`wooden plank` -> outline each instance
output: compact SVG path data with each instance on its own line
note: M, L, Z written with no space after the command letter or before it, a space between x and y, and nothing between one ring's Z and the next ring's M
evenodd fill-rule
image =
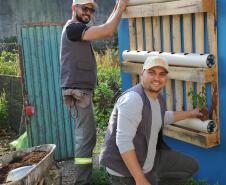
M152 19L149 17L145 17L145 28L146 44L146 50L151 51L153 50L152 43L153 43L152 34Z
M192 15L190 14L185 14L187 15L183 15L183 19L184 37L184 52L189 53L193 52L192 51ZM194 83L187 81L186 84L186 110L191 110L193 109L192 98L191 96L188 96L188 92L192 90L194 90Z
M133 19L130 19L128 20L129 24L129 31L130 45L130 49L132 50L136 50L136 42L135 27L135 19L131 18Z
M171 50L170 32L170 17L168 16L164 16L163 19L163 35L164 51L166 52L170 52ZM167 110L173 110L173 95L172 80L168 79L166 83L166 106Z
M184 80L193 82L197 82L206 83L211 82L215 80L214 72L215 71L211 69L195 68L190 68L178 67L174 67L170 66L169 69L169 73L168 75L169 79L181 80L184 81ZM125 61L121 64L121 69L125 72L139 75L142 69L142 63L129 62Z
M173 16L173 42L174 52L181 52L181 38L180 19L180 15L177 15ZM179 80L175 81L175 86L176 102L176 110L178 111L182 111L183 109L183 81L177 81Z
M144 50L144 46L143 35L143 29L142 18L137 18L136 21L136 28L137 32L136 30L137 34L137 50L141 50L140 51Z
M164 48L164 52L171 52L171 46L170 31L170 16L164 16L162 20L163 20L163 38Z
M165 2L174 1L176 0L130 0L128 4L128 6L135 6L143 4L147 4L160 3Z
M206 148L210 148L219 144L216 139L216 133L212 134L206 134L204 133L191 131L183 128L178 127L174 125L166 125L163 131L164 135L189 143L194 144L201 147Z
M196 52L201 54L204 53L204 14L202 13L196 13L195 16L195 26L196 30L195 28L196 36L195 40L196 42L195 41L196 46Z
M130 18L132 19L129 19L129 31L130 45L130 49L132 50L136 50L136 36L135 32L136 26L135 28L136 23L134 18ZM139 80L137 75L132 75L132 84L135 85L138 81Z
M137 41L137 50L141 50L140 51L144 50L144 46L143 33L143 29L142 18L136 18L136 25ZM137 84L139 81L139 74L135 77L134 76L135 83L133 84Z
M217 28L215 23L216 21L216 1L211 8L215 11L207 14L208 36L208 40L209 50L210 53L214 54L216 63L214 70L215 81L211 83L212 98L211 113L211 118L215 120L216 120L217 126L217 128L220 128L219 108L219 94L218 83L219 85L218 78L218 62L217 43ZM217 132L216 138L219 144L220 142L220 129L218 129Z
M154 39L154 51L161 51L161 40L160 33L161 35L160 28L160 17L153 17L153 23Z
M195 41L196 47L196 53L200 53L200 54L204 53L204 14L202 13L196 13L195 16L195 32L196 36L195 39L196 43ZM198 83L197 86L197 93L201 92L203 87L205 87L205 84Z
M160 3L148 4L143 5L131 6L127 7L127 8L122 17L123 18L145 17L156 16L175 15L176 15L201 12L213 12L212 5L213 3L214 5L214 0L179 0L181 1L176 1Z

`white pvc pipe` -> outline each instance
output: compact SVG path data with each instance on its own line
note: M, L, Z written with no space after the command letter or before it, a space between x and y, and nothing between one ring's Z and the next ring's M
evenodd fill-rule
M147 4L160 3L165 2L174 1L176 0L129 0L128 6L133 6Z
M140 51L132 50L130 51L126 50L125 52L124 50L122 56L124 61L143 62L145 61L148 56L159 56L165 58L169 64L169 65L176 66L194 67L209 68L213 67L215 63L214 59L214 55L210 54L206 54L186 53L173 53L165 52L151 51L153 52L147 51Z
M203 121L197 118L193 118L191 119L187 119L183 120L173 123L174 124L180 126L181 126L195 130L206 133L210 134L211 133L215 133L217 129L217 125L216 124L213 120L209 120Z

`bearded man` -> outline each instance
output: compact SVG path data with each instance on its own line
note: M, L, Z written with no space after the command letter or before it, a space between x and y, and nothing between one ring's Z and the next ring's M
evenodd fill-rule
M92 152L96 142L96 125L93 113L92 95L97 82L97 68L94 53L90 41L100 39L111 37L115 31L123 13L127 6L129 0L118 0L112 13L104 24L96 26L88 26L87 24L90 22L94 15L97 5L93 0L73 0L72 9L72 18L68 20L62 31L61 44L61 87L63 91L64 102L73 113L75 118L75 161L77 176L75 185L91 185L92 163Z

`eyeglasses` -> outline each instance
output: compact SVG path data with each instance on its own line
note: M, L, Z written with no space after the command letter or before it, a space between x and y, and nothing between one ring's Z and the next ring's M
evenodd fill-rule
M85 6L80 5L76 5L81 8L84 13L90 12L90 14L91 14L95 13L95 9L94 8L90 8Z

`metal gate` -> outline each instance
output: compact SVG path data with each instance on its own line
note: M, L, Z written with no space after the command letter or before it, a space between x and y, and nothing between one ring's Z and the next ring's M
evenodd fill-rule
M63 105L62 94L60 87L60 62L59 58L60 54L59 47L60 49L60 39L63 26L55 24L47 24L43 25L39 24L40 25L21 25L17 28L19 44L21 48L20 52L22 57L21 64L23 83L23 92L25 109L27 106L27 111L31 113L31 116L26 116L27 129L29 144L30 146L34 146L42 144L51 143L56 144L57 148L55 154L55 159L60 160L72 157L74 156L74 121L66 107Z

